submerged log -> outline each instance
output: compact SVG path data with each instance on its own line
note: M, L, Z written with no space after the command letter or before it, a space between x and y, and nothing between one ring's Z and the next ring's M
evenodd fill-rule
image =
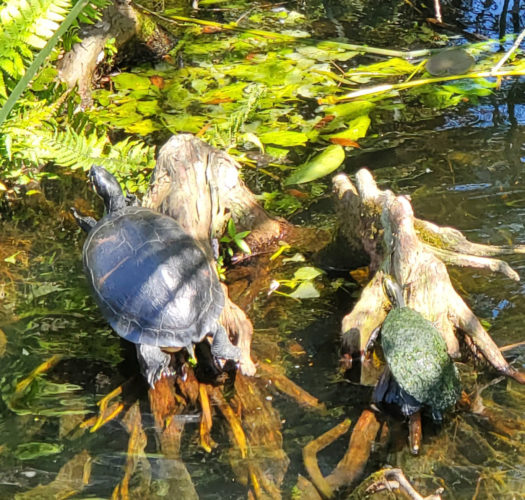
M460 355L460 345L456 332L464 332L466 342L477 356L478 352L499 372L525 384L525 374L519 372L509 365L494 342L474 314L453 287L444 262L465 267L485 268L491 271L497 271L514 280L519 280L517 273L504 262L491 256L512 253L525 253L525 246L499 247L469 243L456 229L443 228L415 218L409 200L403 196L396 196L389 190L379 190L369 170L363 169L356 174L356 186L343 174L334 177L334 186L340 212L351 212L341 219L345 234L351 235L352 248L356 246L355 237L359 237L363 248L370 255L370 268L375 274L352 311L342 321L342 352L347 361L362 355L373 331L381 325L387 313L389 302L383 290L383 278L385 274L392 275L403 288L406 304L432 322L441 333L446 343L450 356L457 359ZM367 384L375 384L379 366L365 361L361 382ZM356 220L356 210L360 217L360 224L348 229L345 220Z

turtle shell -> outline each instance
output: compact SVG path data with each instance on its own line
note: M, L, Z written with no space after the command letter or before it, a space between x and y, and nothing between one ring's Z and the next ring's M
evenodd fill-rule
M460 392L460 384L457 369L448 354L446 344L440 333L433 324L416 311L407 307L393 308L386 317L381 330L381 343L384 354L392 375L399 385L403 389L420 403L429 406L435 410L441 411L453 405L456 401Z
M162 347L184 347L200 341L209 333L215 333L217 320L224 306L224 295L214 269L194 239L185 232L172 218L142 207L126 207L101 219L90 232L84 244L83 253L84 268L97 303L106 319L118 334L131 342Z

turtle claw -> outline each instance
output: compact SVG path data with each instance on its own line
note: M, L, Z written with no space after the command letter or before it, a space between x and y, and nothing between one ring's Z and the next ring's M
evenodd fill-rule
M151 389L154 389L156 384L161 378L173 376L175 374L174 371L169 368L164 367L160 367L156 370L149 371L144 375Z
M240 348L232 344L225 330L219 323L215 332L211 346L211 353L216 360L222 359L223 360L232 360L236 362L240 361L241 357L241 352Z
M171 356L157 347L144 344L137 344L136 347L138 359L142 374L147 381L150 387L154 389L155 385L162 377L174 375L170 367Z

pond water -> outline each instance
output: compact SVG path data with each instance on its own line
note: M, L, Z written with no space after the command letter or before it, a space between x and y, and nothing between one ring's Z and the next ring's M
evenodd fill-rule
M19 205L1 206L0 277L0 498L65 498L68 487L74 498L110 498L123 475L129 436L118 418L92 433L78 429L79 423L96 412L97 401L137 372L129 350L107 326L89 295L82 272L81 249L84 237L68 213L69 206L102 211L101 202L89 191L83 178L69 177L59 183L51 181L44 185L44 198L33 197ZM351 175L364 166L371 169L380 186L410 195L417 217L458 228L472 241L496 244L525 244L525 81L518 79L504 82L503 88L475 105L465 104L440 116L403 125L378 124L359 152L346 161L345 171ZM465 364L459 367L466 388L488 412L485 416L459 410L450 413L439 427L425 420L422 454L413 458L404 443L404 430L397 446L374 450L367 469L368 473L386 464L401 467L422 493L429 494L442 485L446 498L508 499L525 498L525 388L486 369ZM327 413L306 409L278 392L267 388L267 398L279 413L284 450L290 460L283 483L283 497L289 497L299 474L306 475L301 456L303 446L348 416L354 423L370 402L371 390L342 380L338 373L338 341L341 317L350 310L358 289L350 287L331 291L330 278L325 276L323 297L299 302L277 295L261 298L250 312L255 325L255 347L283 367L292 380L326 404ZM450 268L454 284L500 346L522 342L525 317L525 285L488 272ZM181 455L201 499L245 499L247 490L233 475L228 450L231 446L219 413L212 434L218 445L210 455L198 447L198 422L186 423ZM361 34L390 36L402 28L399 23L386 29L392 12L378 2L369 2L370 12L357 1L344 13L335 13L345 31L353 20L359 20ZM462 18L472 31L496 38L502 28L497 19L504 2L493 2L488 10L483 2L452 2L462 8ZM132 396L138 398L148 443L146 454L158 480L158 491L145 499L166 496L160 471L166 459L159 453L145 387L136 381ZM319 454L320 468L325 475L334 468L348 446L346 436ZM525 346L519 346L505 353L514 367L525 370ZM516 0L516 9L507 16L506 32L524 24L524 11ZM302 218L310 220L325 217L332 204L325 199ZM517 255L505 259L524 279L525 256ZM88 485L82 483L89 462L91 469ZM53 487L40 491L33 488L56 481ZM62 467L70 461L71 470L59 472Z

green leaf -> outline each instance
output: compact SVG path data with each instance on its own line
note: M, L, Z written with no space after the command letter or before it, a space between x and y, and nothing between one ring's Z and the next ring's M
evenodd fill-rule
M355 56L358 53L354 51L342 51L337 48L328 46L324 48L312 46L305 46L297 48L297 52L302 55L318 61L330 61L334 60L345 61Z
M305 266L297 270L294 274L294 278L300 280L312 280L319 276L323 274L323 271L320 270L314 267L309 266Z
M12 264L16 264L16 256L22 252L20 251L17 252L5 258L4 259L5 262Z
M288 295L293 298L298 299L318 298L320 295L319 291L315 288L314 284L310 281L305 281L298 286L293 292Z
M162 118L165 123L167 128L173 133L185 132L196 133L202 128L206 121L206 117L198 116L179 115L161 114Z
M355 141L360 138L365 136L371 121L368 115L364 115L354 119L348 124L348 128L341 132L327 136L328 138L333 139L331 138L349 139Z
M128 132L140 135L145 136L157 130L160 130L161 128L159 125L150 119L145 119L147 120L142 120L125 126L125 130Z
M285 258L283 259L283 263L292 262L304 262L307 260L306 259L301 253L297 253L292 256L293 257Z
M352 70L349 74L353 71L357 72L376 73L380 76L395 75L411 74L417 67L404 59L395 57L384 61L370 65L360 66Z
M145 116L155 115L160 113L161 109L159 105L157 100L148 100L146 101L141 101L137 102L136 111Z
M326 114L330 115L334 115L337 117L343 117L349 119L362 115L368 114L375 105L373 103L366 101L354 101L350 102L336 105L327 106L324 110Z
M265 151L264 146L257 135L256 134L251 132L243 133L240 137L241 140L255 144L260 150L263 154Z
M249 230L245 231L242 231L236 234L235 238L238 239L243 239L248 235L249 235L251 231Z
M250 255L252 253L250 248L246 242L246 241L236 238L234 240L239 249L244 253Z
M338 168L343 162L345 158L345 153L343 147L339 145L330 145L322 152L300 167L284 181L285 185L306 183L329 174Z
M291 131L276 131L274 132L269 132L261 134L259 138L262 143L267 144L273 144L286 147L302 145L308 141L308 137L304 133Z
M236 230L235 223L232 217L228 221L227 227L227 231L229 235L232 239L235 239L236 235Z

